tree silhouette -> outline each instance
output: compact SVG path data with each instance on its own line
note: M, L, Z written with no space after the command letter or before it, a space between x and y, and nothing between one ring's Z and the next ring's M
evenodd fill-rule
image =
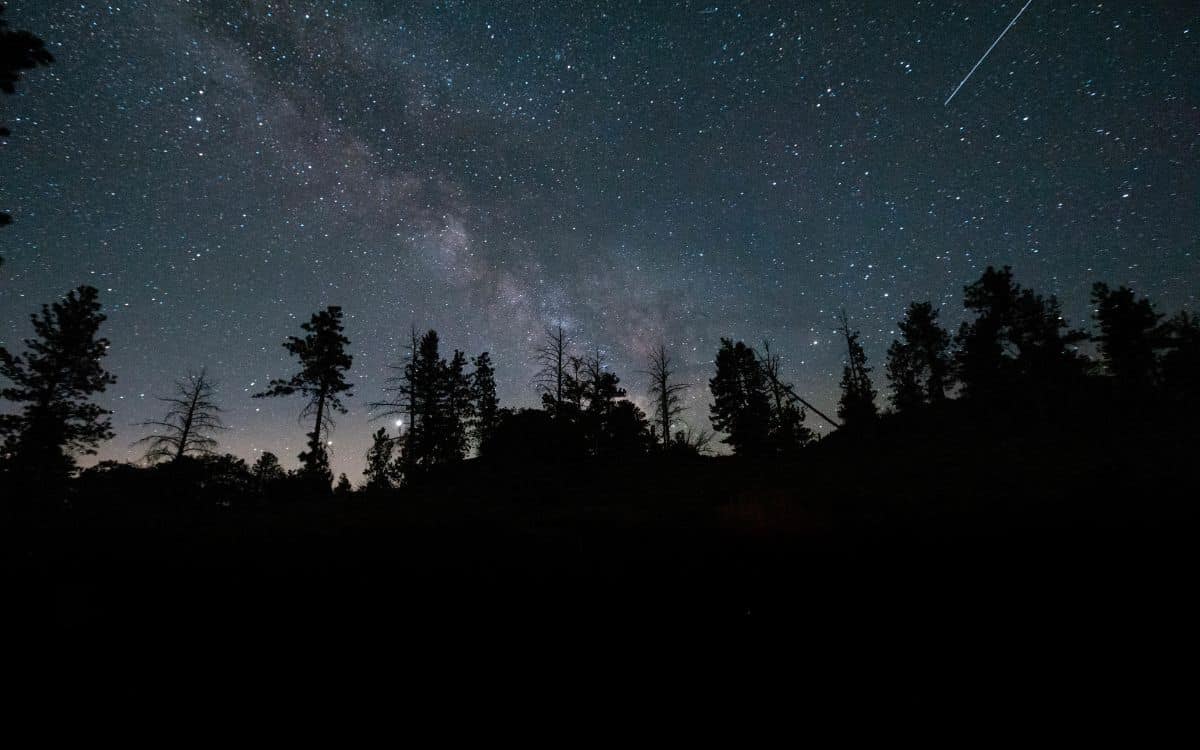
M435 466L462 460L469 449L474 425L477 393L471 376L466 371L466 358L463 352L456 350L448 364L439 354L440 341L436 331L430 330L418 339L414 338L408 362L403 366L401 375L389 379L390 385L385 389L392 398L370 405L384 410L378 417L405 414L409 417L408 427L400 441L400 454L396 461L396 472L408 480ZM494 382L493 378L489 419L495 419Z
M560 324L555 328L545 327L543 344L536 349L536 362L540 368L534 378L535 387L543 393L543 403L548 410L553 412L560 408L563 402L569 378L568 371L570 357L568 340L563 328Z
M710 420L714 429L727 433L722 441L731 446L735 453L742 455L757 455L765 452L769 441L771 414L766 378L753 349L739 341L735 344L731 339L723 338L715 359L716 375L708 382L714 401L710 406Z
M1043 401L1065 392L1083 373L1082 359L1070 347L1087 338L1085 333L1068 329L1055 296L1045 298L1016 284L1008 266L998 271L989 265L979 280L964 288L964 307L978 314L974 321L963 323L956 338L959 348L956 357L958 376L968 396L974 400L998 405L1005 404L1019 391Z
M1169 396L1195 406L1200 405L1200 318L1186 311L1182 311L1163 325L1164 344L1168 348L1161 361L1163 386Z
M397 445L400 451L394 473L403 475L403 466L412 452L407 448L410 438L410 433L416 422L416 392L414 386L414 378L416 374L416 363L420 344L415 325L410 327L410 341L406 348L407 354L406 360L401 364L389 366L394 374L386 379L384 388L385 396L384 400L370 403L368 408L381 410L371 418L376 419L398 417L402 431L406 424L408 432L402 432Z
M782 361L780 356L772 353L769 342L763 341L763 355L758 359L767 381L771 398L770 443L773 451L786 455L792 455L813 439L812 432L803 424L806 418L806 414L803 408L798 406L792 396L794 389L792 385L784 381L782 375Z
M306 335L302 338L293 336L284 342L283 347L299 360L301 370L288 379L273 379L266 391L254 394L254 398L301 395L307 400L299 419L314 418L314 427L308 436L308 449L299 456L305 474L327 489L331 480L325 437L333 428L332 412L347 413L340 396L351 395L353 385L345 381L345 373L352 365L352 357L345 350L350 341L343 335L342 310L337 306L329 306L326 310L312 314L310 321L300 326Z
M6 7L0 4L0 91L9 94L15 93L15 87L24 72L35 68L40 65L49 65L54 59L42 40L27 31L9 29L7 21L3 17ZM11 215L0 211L0 227L11 223ZM6 137L11 134L7 127L0 126L0 137Z
M152 463L164 460L177 461L187 455L212 455L217 442L212 433L225 429L220 417L221 409L215 401L216 384L208 378L206 370L202 369L197 373L189 374L186 379L175 382L175 395L157 399L170 405L163 419L140 422L141 426L153 427L161 431L146 436L133 444L147 446L145 457L147 461Z
M673 421L683 413L684 409L681 403L680 394L687 390L687 384L674 382L675 371L671 359L666 350L665 345L660 343L657 349L652 352L648 370L644 372L650 379L649 396L654 407L653 418L658 429L657 433L664 451L671 447L672 435L671 425Z
M439 398L441 402L441 420L437 427L438 463L452 463L462 460L469 450L472 423L474 419L474 402L470 378L466 370L466 357L462 351L455 350L448 364L442 363L439 373Z
M393 463L393 456L396 440L387 434L387 429L381 427L372 435L372 445L366 454L366 467L363 473L367 480L366 486L368 490L390 489L393 485L394 468Z
M25 340L26 354L14 357L5 347L0 347L0 374L12 383L0 392L4 399L22 407L20 413L0 415L0 431L5 437L3 454L27 473L33 482L64 479L75 467L72 453L93 454L99 442L112 437L108 411L89 401L90 397L103 391L117 379L101 366L110 342L96 335L104 319L96 288L83 286L70 292L61 302L44 305L40 314L30 315L36 338Z
M474 370L470 379L471 397L474 408L474 419L472 427L473 439L477 448L482 449L483 445L492 439L500 418L499 404L496 392L495 372L488 352L483 352L472 360Z
M1099 335L1094 337L1105 360L1106 368L1122 389L1128 392L1146 392L1155 384L1157 364L1155 350L1161 346L1159 324L1162 317L1146 298L1137 299L1133 291L1123 286L1113 291L1107 284L1097 282L1092 288L1092 301L1095 306L1094 317L1100 329Z
M258 486L260 492L286 478L286 473L280 464L278 458L274 453L264 450L251 468L251 474Z
M902 412L931 403L938 403L945 399L951 364L949 352L950 334L936 322L939 314L929 302L913 302L907 308L904 319L898 324L903 340L894 340L888 350L885 371L892 388L891 400L896 410Z
M847 346L847 359L840 385L841 393L838 404L838 415L845 427L857 429L873 422L877 417L877 408L875 402L876 393L869 376L870 371L864 349L859 342L860 331L851 331L845 311L841 313L842 322L841 331Z
M577 365L580 375L571 379L567 401L582 406L579 420L592 456L609 454L619 443L625 451L628 443L637 441L631 436L638 431L638 425L644 426L644 414L637 408L635 413L621 406L622 412L617 412L619 400L625 397L627 391L619 386L620 379L616 374L606 369L601 352L598 348L593 356L583 358Z

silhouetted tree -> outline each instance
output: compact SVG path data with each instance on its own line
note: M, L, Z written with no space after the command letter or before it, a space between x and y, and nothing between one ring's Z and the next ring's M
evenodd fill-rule
M280 464L277 456L273 452L263 451L251 469L251 474L260 492L265 491L274 485L286 479L286 473Z
M492 438L500 417L499 404L496 392L495 374L488 352L484 352L472 360L474 369L470 381L472 399L474 407L473 437L476 447L481 449L482 445Z
M394 468L393 463L393 455L396 441L388 433L386 429L381 427L373 435L372 447L366 452L366 466L364 473L367 480L366 485L367 490L375 490L390 489L393 485Z
M339 498L347 498L352 494L353 488L351 483L345 473L340 473L336 486L334 488L334 495Z
M599 426L599 454L605 456L627 456L645 453L650 445L650 437L645 413L634 403L626 399L615 401L605 415Z
M564 390L568 384L568 369L570 357L569 344L563 327L560 325L555 328L546 327L543 342L536 351L536 361L540 368L534 379L535 385L543 394L543 402L548 411L554 411L563 404Z
M939 314L929 302L914 303L906 309L905 318L898 323L902 339L893 341L887 353L886 374L892 388L891 402L899 412L944 400L948 384L951 362L949 352L950 334L936 322Z
M654 408L654 418L663 450L671 448L672 422L683 413L684 409L681 403L680 394L687 390L688 386L683 383L674 382L675 371L671 359L666 350L665 345L661 344L651 355L649 367L645 373L650 379L649 395Z
M394 374L386 379L384 390L386 399L368 404L371 410L380 410L372 419L398 417L402 431L406 426L408 431L402 433L396 445L400 452L393 470L396 475L402 475L404 464L412 454L406 447L410 441L409 433L416 422L416 393L414 388L420 340L415 325L410 328L410 342L407 347L407 355L405 361L401 364L389 366Z
M15 356L0 346L0 374L11 383L0 392L1 397L19 407L20 412L0 415L0 432L5 438L3 453L33 482L56 482L66 477L75 467L72 453L93 454L99 442L112 437L108 411L89 401L92 396L103 391L116 380L101 364L109 345L108 340L97 336L101 324L104 320L96 288L82 286L70 292L62 301L43 306L40 314L30 315L36 338L25 339L26 353L22 356Z
M742 455L759 455L766 452L769 442L771 410L766 379L754 350L740 341L734 343L731 339L723 338L715 359L716 375L708 382L714 401L710 406L710 419L714 429L728 434L722 441L732 447L735 453Z
M704 455L711 452L711 443L715 436L710 430L692 428L691 426L685 426L684 430L676 430L671 446L672 451L678 454L693 455Z
M1200 405L1200 318L1185 311L1181 311L1162 326L1162 333L1167 351L1163 356L1161 363L1163 386L1168 395L1193 406Z
M619 386L620 378L605 367L601 352L597 350L593 356L582 358L576 365L579 374L569 379L565 402L571 410L578 411L578 424L593 456L627 453L645 448L644 434L647 427L644 413L632 403L625 401L626 391Z
M840 385L841 393L838 404L838 415L845 428L859 429L875 420L878 414L875 402L876 393L869 376L870 371L865 352L859 341L860 331L851 331L845 311L843 309L841 331L847 346L847 358Z
M470 378L466 370L466 357L462 351L455 350L449 363L443 363L440 371L439 394L442 403L441 416L437 437L438 463L452 463L462 460L469 450L472 423L474 418L474 405Z
M1161 346L1159 324L1162 315L1156 312L1148 299L1136 297L1133 291L1124 286L1112 291L1106 284L1097 282L1092 288L1092 301L1095 306L1094 315L1101 333L1094 338L1105 361L1106 368L1123 390L1130 392L1146 392L1153 386L1156 379L1157 360L1155 350Z
M806 411L792 398L793 386L783 380L781 357L772 353L769 342L764 341L763 352L759 362L766 380L771 398L771 412L769 440L772 451L786 455L793 454L812 440L812 432L803 424L806 418Z
M185 380L175 381L175 396L158 398L170 406L162 419L142 422L141 426L153 427L161 431L144 437L133 445L147 445L146 460L152 463L164 460L176 461L186 455L211 455L217 443L213 433L225 429L220 417L222 410L215 401L216 384L208 378L206 370L201 369L199 373L189 374Z
M957 371L967 396L979 402L1006 404L1020 391L1025 398L1036 397L1043 400L1054 394L1061 395L1083 375L1083 361L1070 347L1087 337L1085 333L1069 330L1054 296L1046 298L1015 284L1009 266L999 271L989 266L979 280L965 287L964 307L977 313L975 320L963 323L956 338L959 346L956 358Z
M54 59L42 40L29 32L21 30L11 30L3 16L6 7L0 4L0 91L9 94L15 93L15 87L24 72L35 68L40 65L49 65ZM0 211L0 227L11 223L11 215ZM11 134L7 127L0 126L0 137L7 137Z
M466 358L462 351L455 351L448 364L439 353L440 344L437 332L430 330L416 341L401 375L392 379L388 390L392 400L371 404L383 409L381 416L405 413L409 416L408 428L400 440L400 452L395 465L397 474L409 479L434 466L456 462L464 458L469 449L474 425L477 394L470 375L466 371ZM493 399L489 418L494 418L495 403Z
M307 400L300 419L314 418L314 428L308 435L308 450L299 455L304 473L315 482L327 490L331 481L325 437L333 428L332 412L347 413L340 396L351 396L353 385L345 381L345 373L352 365L352 356L345 351L350 341L343 335L342 310L337 306L330 306L325 310L312 315L310 321L300 326L305 333L303 338L292 336L282 346L299 360L301 370L288 379L273 379L267 390L253 396L258 397L288 396L299 393Z

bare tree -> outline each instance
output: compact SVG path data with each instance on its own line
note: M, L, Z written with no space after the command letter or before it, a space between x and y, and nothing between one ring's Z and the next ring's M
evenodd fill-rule
M677 431L674 436L676 445L699 455L706 455L712 452L711 444L715 437L712 431L701 428L694 428L689 425L685 425L685 429Z
M684 411L679 394L687 390L688 385L671 381L676 372L672 366L672 361L664 345L660 345L651 355L649 368L643 373L650 378L650 396L654 406L654 419L660 429L663 450L669 449L672 441L671 422Z
M569 345L563 326L559 325L555 328L545 327L543 344L536 350L536 361L540 368L534 379L535 386L545 394L543 398L551 401L556 408L562 404L564 396L564 390L568 383Z
M414 323L410 329L410 344L406 347L407 355L403 364L389 365L394 374L385 379L385 400L368 403L368 407L373 410L381 409L370 418L374 420L394 417L407 418L406 428L411 428L416 422L414 391L412 382L419 344L419 337Z
M175 395L158 399L170 405L163 419L138 423L142 426L155 427L156 431L133 444L147 446L145 457L149 463L164 460L176 461L187 455L212 455L217 442L212 433L225 429L219 415L222 410L215 402L216 383L208 378L206 370L202 369L197 373L189 373L186 379L175 382Z

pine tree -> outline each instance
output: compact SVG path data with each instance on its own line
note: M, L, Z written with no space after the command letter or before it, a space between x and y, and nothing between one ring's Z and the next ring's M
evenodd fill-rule
M1010 266L998 271L989 265L979 280L964 287L964 308L977 314L974 321L962 323L956 339L958 344L956 359L957 373L968 397L977 400L991 400L998 397L1006 384L1013 379L1014 366L1008 354L1009 335L1020 290L1013 280Z
M766 378L753 349L739 341L735 344L731 339L723 338L715 359L716 375L708 382L714 401L710 406L710 419L714 429L728 434L723 440L739 455L760 455L768 451L771 415Z
M364 473L367 480L366 485L367 490L380 490L392 488L394 471L393 464L393 456L396 440L389 435L386 429L381 427L372 435L372 445L366 454L366 466Z
M112 437L109 412L88 399L104 390L117 379L104 369L101 362L109 346L108 339L96 337L105 316L99 312L98 291L89 285L70 291L63 301L43 306L41 313L30 316L36 337L24 341L28 351L22 356L15 356L0 346L0 374L12 384L0 391L0 397L20 407L19 413L0 415L0 433L5 436L3 454L21 468L32 482L53 482L65 478L75 467L72 453L95 454L98 443Z
M350 341L343 335L342 310L337 306L330 306L326 310L313 314L309 322L302 324L301 328L306 334L303 338L292 336L282 346L299 360L300 371L287 380L277 379L271 381L267 390L253 397L273 397L300 394L307 400L300 419L310 418L314 419L314 428L308 435L308 449L299 456L304 473L327 491L331 478L326 445L326 437L333 427L332 413L347 413L340 397L352 395L353 385L345 381L345 374L352 365L352 356L345 351Z
M15 31L9 29L7 22L3 17L6 8L0 4L0 91L9 94L15 93L15 85L19 82L24 71L33 69L40 65L49 65L54 59L42 40L29 32L21 30ZM0 227L11 223L11 215L0 211ZM7 127L0 126L0 138L8 137L10 133Z
M979 402L1008 405L1017 393L1041 400L1043 406L1066 394L1083 375L1083 360L1071 347L1088 337L1082 332L1068 329L1055 296L1045 298L1016 284L1009 267L999 270L989 266L980 279L964 288L964 307L977 313L975 320L963 323L958 334L957 371L967 396Z
M619 430L622 434L622 440L626 437L623 433L636 429L629 425L630 420L637 421L637 414L628 411L618 416L614 415L619 399L626 397L626 391L619 386L620 380L616 374L606 369L601 352L598 348L593 356L582 359L579 368L580 376L571 384L577 391L570 389L568 403L572 400L582 408L579 414L580 423L591 455L598 456L608 454L617 431L615 420L620 419L624 422ZM640 417L644 422L644 414Z
M273 452L263 451L251 469L251 474L261 490L265 489L269 486L286 478L286 473L281 466L277 456Z
M466 357L462 351L455 350L449 363L442 366L439 387L442 419L440 423L437 437L438 451L438 464L454 463L462 460L470 449L471 427L474 417L474 406L470 379L466 371Z
M1156 349L1162 346L1159 322L1163 316L1155 311L1153 305L1145 298L1138 299L1133 291L1123 286L1114 291L1103 283L1095 283L1092 292L1092 301L1095 306L1094 316L1101 333L1093 338L1105 360L1106 368L1122 389L1128 392L1146 392L1154 385L1156 378Z
M905 411L931 403L938 403L945 399L950 374L949 333L937 323L939 313L930 302L911 303L899 325L902 340L894 340L888 350L885 370L892 387L891 401L898 411Z
M688 385L674 381L675 372L672 361L664 345L660 345L651 355L649 368L645 373L650 379L649 395L654 408L653 415L662 449L666 452L671 446L672 424L684 411L680 394L687 390Z
M139 440L133 445L147 445L145 459L151 463L166 460L177 461L188 455L197 456L212 455L217 444L214 433L225 428L220 417L222 410L215 400L216 385L207 375L206 370L202 369L197 373L189 374L185 380L175 381L175 395L158 399L170 405L163 419L141 422L141 426L155 427L158 431Z
M860 331L851 331L846 314L843 310L841 332L847 344L847 360L840 385L841 395L838 405L838 415L845 428L859 429L875 420L877 416L877 408L875 402L876 393L869 376L870 371L864 349L859 342Z
M1163 387L1168 397L1195 406L1200 405L1200 317L1182 310L1163 325L1164 344L1167 350L1161 361Z
M495 374L488 352L484 352L472 360L474 370L470 378L471 396L474 408L474 421L472 427L473 439L476 446L481 452L484 445L492 439L500 419L499 403L496 392Z

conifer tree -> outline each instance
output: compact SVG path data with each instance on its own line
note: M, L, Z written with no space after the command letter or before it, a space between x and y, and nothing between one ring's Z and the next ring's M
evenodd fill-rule
M277 456L269 451L263 451L252 467L250 472L261 490L272 484L281 481L286 477L286 473L280 464Z
M393 457L396 441L390 436L385 428L381 427L372 435L372 445L366 455L366 466L364 473L367 480L366 485L368 490L390 489L393 485Z
M1163 325L1164 344L1167 349L1161 360L1163 387L1170 398L1183 401L1193 406L1200 406L1200 318L1186 311L1182 311Z
M449 363L443 363L440 371L439 396L442 403L441 413L442 417L437 435L438 453L438 463L452 463L462 460L470 449L471 427L474 417L474 406L470 378L466 370L466 357L462 351L455 350Z
M905 318L898 323L902 339L894 340L888 350L885 371L892 388L891 401L898 411L905 411L931 403L937 403L945 399L950 374L949 333L937 323L939 313L930 302L914 303L906 309Z
M1145 298L1138 299L1133 291L1123 286L1113 291L1104 282L1093 285L1092 301L1095 306L1094 316L1101 332L1094 338L1105 361L1106 369L1126 392L1146 392L1154 385L1156 378L1156 349L1162 345L1159 323L1163 316L1155 311L1153 305Z
M499 404L496 392L495 372L488 352L484 352L472 360L474 368L470 378L471 396L474 408L474 419L472 427L473 439L477 449L482 450L482 446L492 439L499 422L500 414Z
M352 356L345 351L349 341L343 334L342 311L339 306L330 306L325 310L312 315L310 321L303 324L304 337L289 337L282 346L299 360L300 370L289 379L273 379L266 390L253 397L272 397L299 394L307 400L300 419L310 418L314 420L313 430L308 433L308 449L299 456L304 473L327 491L331 480L326 443L327 434L333 429L333 413L347 413L341 397L352 395L353 384L346 382L345 375L352 363Z
M9 94L15 93L15 87L24 72L53 62L54 58L46 48L43 40L24 30L9 30L7 21L3 17L6 7L0 4L0 91ZM0 211L0 227L11 223L11 215ZM9 137L10 131L0 124L0 138Z
M860 331L851 331L845 311L842 311L842 323L841 332L847 344L847 359L840 385L841 395L838 404L838 415L844 427L856 429L873 422L877 416L877 408L875 402L876 393L869 376L870 370L864 350L859 341Z
M956 357L957 372L968 397L980 402L1007 404L1017 392L1044 400L1054 393L1061 395L1083 374L1082 359L1072 349L1073 345L1087 338L1085 333L1068 329L1055 296L1045 298L1015 283L1009 266L998 271L989 266L979 280L964 288L964 306L977 314L973 321L963 323L957 337L959 347Z
M0 346L0 374L11 383L0 391L0 397L18 407L19 412L0 415L0 432L5 438L3 454L18 464L33 482L62 480L76 467L72 454L95 454L98 443L112 437L108 411L90 401L91 397L103 391L117 379L102 367L101 359L108 353L109 341L97 335L105 316L101 313L97 290L89 285L72 291L60 302L44 305L40 314L30 315L36 338L25 339L26 353L18 356Z
M760 455L768 451L771 414L766 378L754 350L740 341L734 343L731 339L723 338L715 359L716 375L708 382L714 400L710 407L710 419L714 430L726 432L724 440L738 455Z

